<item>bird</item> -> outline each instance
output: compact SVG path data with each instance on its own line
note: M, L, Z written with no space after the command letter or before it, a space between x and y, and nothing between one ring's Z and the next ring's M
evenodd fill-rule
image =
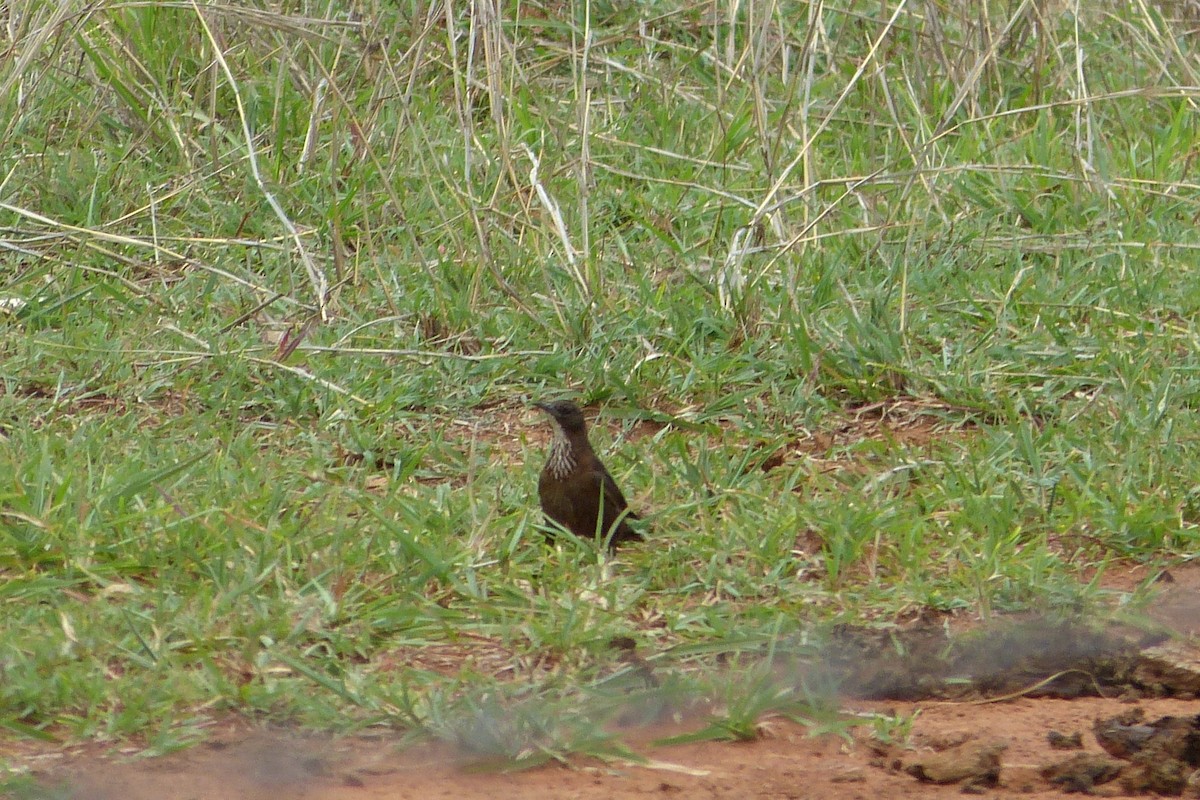
M577 404L569 400L558 400L550 402L535 402L534 406L548 414L553 422L554 434L538 484L538 492L541 506L552 527L560 526L581 539L590 540L598 535L613 549L620 544L643 537L628 524L629 519L637 519L611 475L595 453L589 441L583 413Z

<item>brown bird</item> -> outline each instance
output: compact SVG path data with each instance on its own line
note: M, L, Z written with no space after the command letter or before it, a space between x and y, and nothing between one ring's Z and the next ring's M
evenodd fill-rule
M593 539L598 535L612 547L642 536L628 525L627 520L639 518L628 507L626 500L610 474L595 453L587 437L586 424L580 408L572 401L559 400L548 403L534 403L536 407L550 415L554 424L554 437L539 479L538 490L542 508L548 519L582 539Z

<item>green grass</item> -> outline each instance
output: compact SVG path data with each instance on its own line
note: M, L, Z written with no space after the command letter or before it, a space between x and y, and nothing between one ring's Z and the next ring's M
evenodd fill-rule
M206 719L235 714L345 732L381 725L529 764L575 752L626 753L602 722L620 722L630 709L708 709L712 736L749 737L762 714L783 713L833 729L824 701L766 679L731 679L725 659L754 659L826 622L885 621L921 608L982 615L1102 601L1087 570L1119 558L1152 562L1190 556L1197 547L1200 372L1196 324L1196 70L1184 5L841 4L500 4L492 15L460 5L311 3L90 5L23 0L0 12L8 37L0 51L0 690L0 726L15 736L130 743L161 753L201 739ZM651 522L651 541L607 562L586 545L545 546L534 495L542 454L530 398L575 396L600 415L594 438L626 494ZM631 636L665 683L649 700L608 642Z

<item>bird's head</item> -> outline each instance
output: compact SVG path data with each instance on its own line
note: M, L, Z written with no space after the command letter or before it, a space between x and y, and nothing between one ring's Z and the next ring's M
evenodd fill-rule
M564 433L583 433L585 429L585 423L582 411L577 404L569 400L558 400L550 402L537 402L532 405L547 413Z

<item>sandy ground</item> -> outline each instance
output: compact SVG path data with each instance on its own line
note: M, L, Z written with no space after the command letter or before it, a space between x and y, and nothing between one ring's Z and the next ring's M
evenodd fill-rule
M909 750L881 758L865 737L855 741L833 736L813 738L793 722L767 721L762 739L747 743L705 743L642 749L648 764L604 763L588 759L515 773L477 771L464 758L444 748L424 747L402 751L389 742L306 737L229 727L196 749L159 759L122 762L82 754L46 754L33 758L51 797L79 800L353 800L412 798L482 799L686 797L691 798L803 798L850 799L959 796L962 787L925 784L894 766L894 758L908 763L960 739L1005 743L999 786L984 790L986 796L1066 797L1037 776L1037 768L1072 756L1047 744L1047 731L1082 732L1085 751L1101 753L1090 732L1093 720L1129 710L1129 703L1091 698L1071 700L1025 699L979 705L951 703L860 705L858 709L917 715ZM1197 701L1139 701L1149 717L1196 714Z

